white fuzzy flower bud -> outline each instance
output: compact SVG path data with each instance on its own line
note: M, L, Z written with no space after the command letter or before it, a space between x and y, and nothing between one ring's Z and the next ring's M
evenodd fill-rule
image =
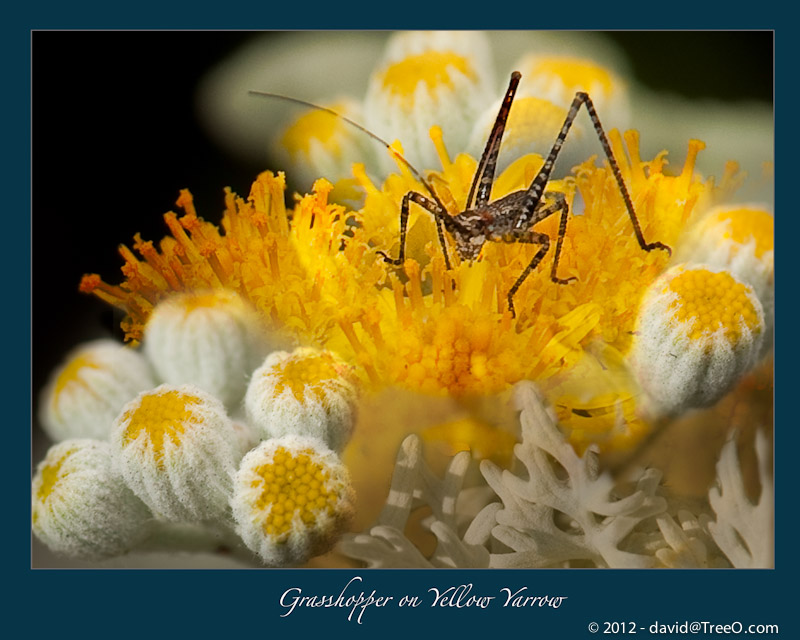
M32 527L36 536L53 551L73 556L99 558L121 555L131 549L143 536L151 516L145 505L134 495L112 468L109 443L87 439L71 439L53 446L39 465L32 483Z
M234 494L231 503L238 533L247 547L271 566L297 565L332 548L352 517L354 497L347 470L337 455L317 439L299 436L287 436L282 438L264 441L244 457L235 478Z
M596 109L602 116L605 129L626 127L629 119L630 110L627 86L624 80L611 69L601 65L593 60L578 57L535 53L525 55L515 63L514 68L520 71L522 75L519 92L520 96L534 96L568 109L578 91L589 94Z
M141 354L112 340L103 339L83 344L72 351L61 366L55 370L43 392L40 410L40 421L47 434L56 442L69 438L93 438L102 440L107 438L114 420L123 406L140 392L155 385L149 366Z
M163 385L143 393L124 407L112 430L111 443L116 463L129 487L161 519L176 522L218 521L229 518L228 503L232 489L232 476L243 453L243 438L235 429L221 402L195 385Z
M194 384L220 399L229 407L240 401L245 391L250 373L262 360L267 351L266 341L255 311L236 292L217 290L205 293L183 293L167 298L156 306L145 327L144 334L144 350L161 380L171 384Z
M517 61L513 68L521 72L522 78L504 131L502 148L496 170L501 173L514 160L526 154L536 153L545 158L560 132L577 91L588 93L607 131L616 128L623 130L631 119L626 83L611 70L587 59L539 54L530 54ZM599 147L596 134L586 118L580 117L575 121L560 151L557 165L562 176L568 173L570 168L598 153ZM480 157L495 121L502 102L502 96L476 117L469 141L468 151L476 157Z
M312 436L320 439L335 451L341 451L351 436L356 417L357 388L352 368L331 352L302 347L291 353L281 351L272 353L253 374L245 396L245 408L249 422L262 438L272 438L290 434Z
M352 178L353 159L357 158L368 166L374 166L378 160L372 140L343 119L323 110L312 109L301 114L285 128L275 145L276 156L281 157L285 166L292 167L292 178L309 190L317 179L322 176L334 183L340 180ZM326 102L323 106L357 123L364 120L361 110L361 105L352 99L341 98L335 101Z
M380 135L400 140L407 158L418 167L439 167L439 159L428 132L433 125L441 126L448 149L464 150L475 118L488 106L494 94L494 75L488 41L483 33L475 32L439 32L404 32L393 35L388 42L384 60L372 75L365 100L364 111L366 126ZM386 153L385 170L396 170L396 165Z
M631 355L631 365L640 385L648 395L656 413L675 414L693 407L709 406L721 398L756 361L765 329L763 309L752 288L734 278L729 272L716 270L704 265L680 265L669 270L653 283L640 308Z
M721 206L710 210L684 242L684 254L693 261L730 271L733 276L752 287L763 307L766 327L762 352L771 349L774 320L774 218L766 207L754 204Z

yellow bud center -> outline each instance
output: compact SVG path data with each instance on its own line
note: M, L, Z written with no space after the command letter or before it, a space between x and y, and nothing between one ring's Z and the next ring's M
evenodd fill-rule
M135 440L144 432L159 464L163 463L164 444L167 437L175 444L180 444L180 434L184 433L187 424L197 421L191 407L202 402L199 398L173 390L158 394L154 393L143 396L139 405L135 408L125 413L123 419L130 419L124 435L126 441L131 442Z
M56 396L60 395L61 393L69 383L79 381L79 373L86 368L99 369L100 365L93 361L89 356L81 355L72 359L62 371L56 380L55 391Z
M44 466L41 472L42 481L37 492L37 498L40 502L44 502L51 495L60 479L68 474L64 473L62 477L62 468L66 460L73 454L75 450L71 449L55 461Z
M476 74L469 60L463 56L454 52L438 51L429 51L424 53L410 56L389 66L384 73L382 79L384 88L393 94L405 98L412 98L419 82L424 82L429 90L442 86L453 87L452 68L471 78L475 78Z
M278 368L280 379L275 388L274 394L276 398L282 394L285 388L289 387L298 402L304 402L306 392L312 393L318 401L323 401L325 395L324 382L340 377L340 373L332 357L326 354L316 355L317 356L292 358Z
M255 472L259 477L251 484L255 488L260 487L261 492L255 504L256 509L269 512L263 524L263 530L269 536L280 542L285 541L292 527L301 523L305 526L314 526L321 514L333 515L337 501L337 494L334 487L330 487L330 473L322 464L313 461L313 451L309 449L294 453L280 446L273 456L272 461L257 468Z
M546 58L538 58L531 66L527 74L531 76L546 76L551 75L559 77L567 87L586 90L593 85L600 84L607 93L613 89L613 79L611 74L604 68L592 62L582 59L567 57L548 57Z
M727 228L723 235L723 239L729 239L739 245L745 245L755 240L755 256L761 258L763 254L774 250L774 221L773 216L763 209L747 208L737 209L720 212L714 217L720 222L728 222Z
M316 140L322 144L331 152L338 153L340 147L335 140L335 136L341 129L343 121L335 116L325 111L313 110L297 118L285 131L281 139L281 145L292 155L299 153L309 154L312 140ZM330 108L338 112L343 112L344 106L340 104L333 104Z
M567 114L566 110L545 99L533 97L522 97L515 101L508 120L508 129L515 139L519 139L523 141L538 140L544 135L550 137L559 131Z
M748 287L737 281L727 272L713 272L703 269L686 270L669 282L668 289L677 294L679 298L671 304L679 321L691 323L690 338L695 341L721 329L730 343L735 345L741 339L742 323L752 332L760 331L758 315L748 295Z

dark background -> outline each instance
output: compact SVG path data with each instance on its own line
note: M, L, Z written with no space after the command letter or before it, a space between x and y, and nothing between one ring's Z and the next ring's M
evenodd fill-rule
M32 377L34 412L37 393L51 370L61 361L67 350L79 342L104 335L119 335L119 315L95 298L77 292L83 273L98 273L110 283L122 281L117 244L131 244L134 233L141 232L145 239L158 240L167 232L161 215L172 208L181 188L191 188L200 216L217 222L223 208L223 187L246 195L256 174L269 167L248 163L226 153L207 137L194 114L194 92L198 81L209 68L254 35L247 32L127 32L40 31L32 33ZM697 98L754 99L772 103L773 91L773 45L773 32L739 32L613 32L609 34L629 55L634 76L648 86Z

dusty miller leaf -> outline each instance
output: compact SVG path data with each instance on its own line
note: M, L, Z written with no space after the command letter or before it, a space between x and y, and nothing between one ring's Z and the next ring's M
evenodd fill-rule
M757 503L753 504L746 494L735 441L731 438L722 449L717 466L718 486L709 490L709 502L716 515L716 520L707 522L708 530L716 543L735 568L766 568L774 566L774 489L772 476L769 470L770 453L768 439L760 430L756 435L755 443L761 492Z
M627 497L620 498L614 495L614 483L609 474L599 472L596 450L590 448L582 458L578 456L557 427L553 414L545 409L533 385L521 382L517 387L517 397L521 407L522 443L515 446L515 456L526 466L528 478L521 478L486 461L480 465L485 478L504 503L497 513L498 526L492 531L495 537L512 549L512 553L491 555L491 566L502 567L525 566L556 566L568 561L589 561L598 566L617 567L649 567L655 564L654 557L622 550L619 546L636 525L666 509L666 500L654 494L661 474L653 470L645 471L637 483L636 491Z

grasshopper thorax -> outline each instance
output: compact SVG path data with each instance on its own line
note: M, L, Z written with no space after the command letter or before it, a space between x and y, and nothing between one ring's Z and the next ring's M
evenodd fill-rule
M451 230L459 257L463 260L473 261L477 257L486 241L491 237L494 218L488 206L474 209L469 209L453 217L455 223Z

